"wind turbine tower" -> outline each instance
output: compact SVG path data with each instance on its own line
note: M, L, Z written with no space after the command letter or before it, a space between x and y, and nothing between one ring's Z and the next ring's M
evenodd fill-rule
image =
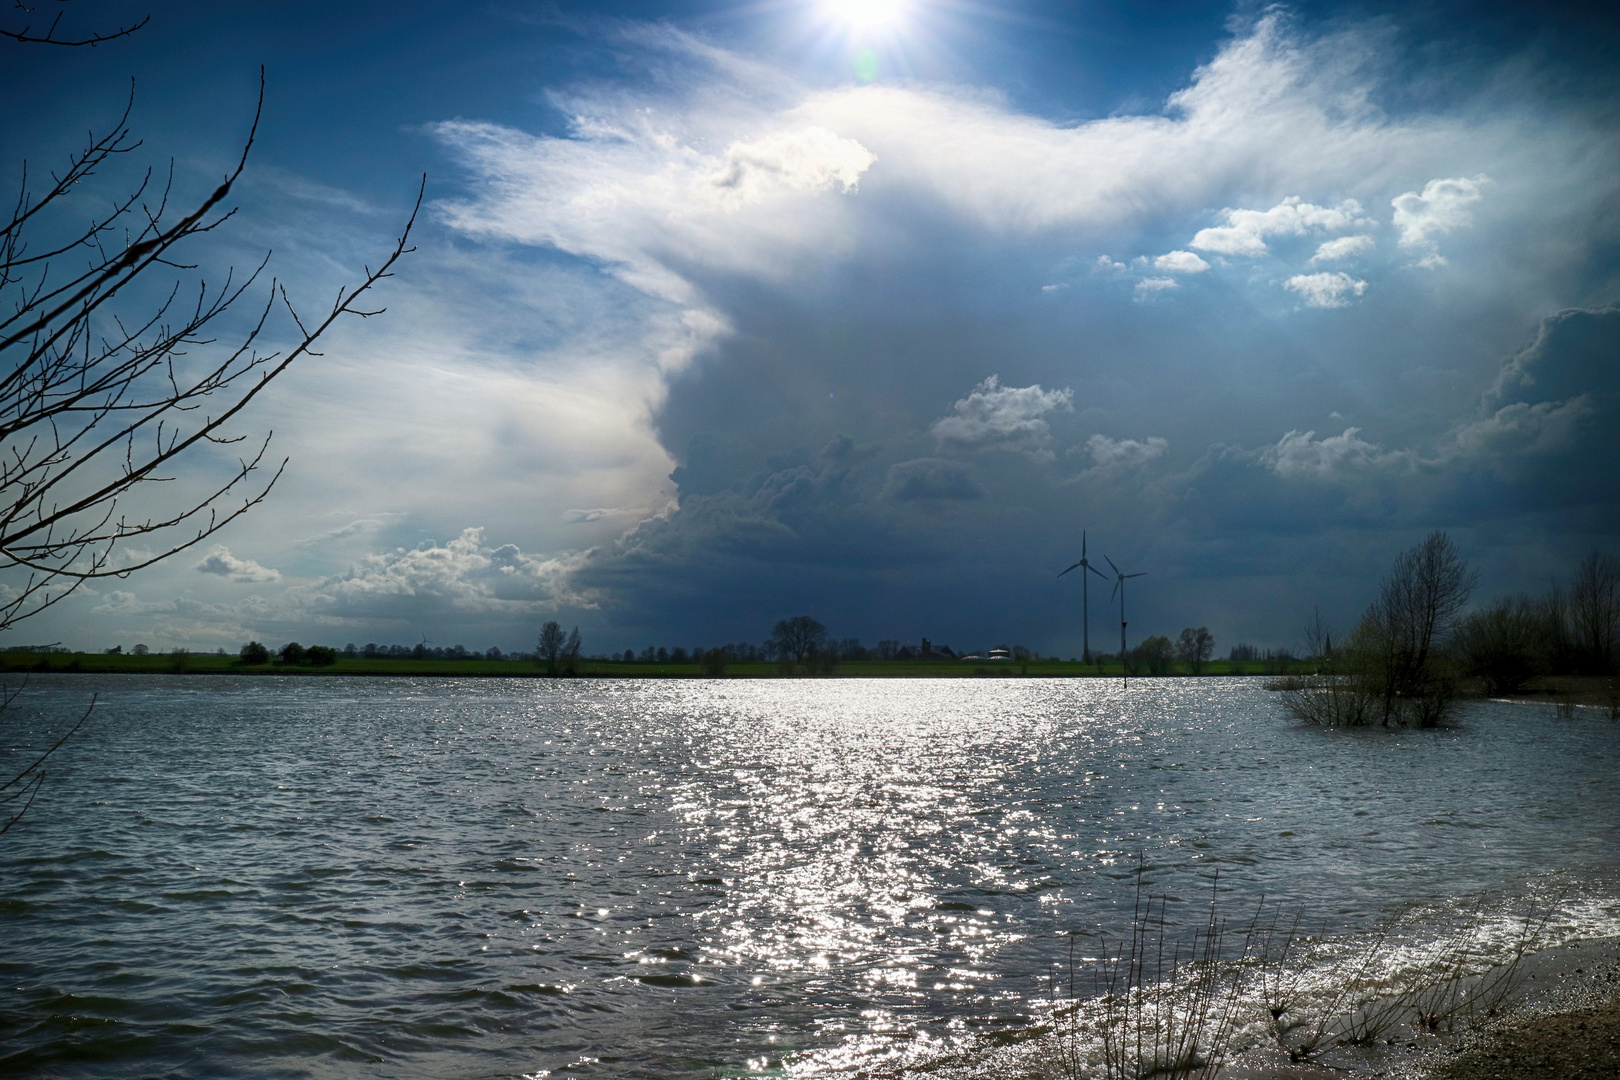
M1089 580L1084 572L1082 576L1083 594L1083 663L1091 663L1091 654L1089 648L1089 596L1088 592ZM1089 563L1086 551L1086 531L1082 531L1082 559L1059 574L1060 578L1076 568L1081 568L1107 580L1106 576Z
M1120 603L1121 646L1122 673L1128 689L1128 657L1126 633L1127 624L1125 614L1125 581L1133 577L1145 576L1145 572L1126 574L1121 572L1106 555L1105 560L1115 572L1116 577L1114 592L1118 592ZM1114 597L1111 592L1110 601Z

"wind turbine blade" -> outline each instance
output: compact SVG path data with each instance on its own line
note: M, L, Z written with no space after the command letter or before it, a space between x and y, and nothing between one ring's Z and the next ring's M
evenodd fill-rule
M1111 603L1119 588L1119 582L1117 579L1111 592L1109 599Z
M1072 565L1057 575L1060 578L1076 568L1084 565L1083 561Z
M1102 574L1100 570L1096 569L1093 565L1086 563L1086 569L1107 581L1107 575Z
M1114 571L1117 576L1120 572L1115 564L1113 564L1110 558L1105 555L1105 559Z
M1126 575L1121 576L1127 578L1132 578L1141 576L1145 576L1147 572L1139 572L1135 573Z
M1086 531L1083 529L1082 536L1082 561L1084 561L1086 557Z

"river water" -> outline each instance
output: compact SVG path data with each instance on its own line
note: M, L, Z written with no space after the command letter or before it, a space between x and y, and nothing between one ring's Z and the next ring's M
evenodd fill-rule
M1474 703L1451 729L1425 732L1325 732L1294 725L1257 679L1099 680L597 681L36 676L3 719L8 765L98 694L93 720L59 753L25 822L0 839L0 1073L25 1075L182 1077L848 1075L961 1049L1030 1023L1073 931L1118 931L1129 919L1139 866L1150 890L1196 922L1215 888L1229 911L1269 902L1328 932L1355 934L1404 907L1431 913L1534 895L1554 904L1561 938L1620 933L1620 726L1591 709L1560 719L1550 707Z

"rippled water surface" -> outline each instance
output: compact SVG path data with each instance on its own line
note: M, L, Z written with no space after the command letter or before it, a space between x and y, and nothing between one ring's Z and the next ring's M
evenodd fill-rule
M1472 705L1454 730L1396 733L1326 733L1292 725L1257 680L1144 680L1128 690L1093 680L547 681L49 677L35 679L3 723L9 764L98 692L95 718L60 754L28 819L0 841L0 1072L82 1076L713 1076L782 1069L819 1075L869 1067L902 1047L959 1045L1026 1021L1070 930L1117 929L1128 916L1140 852L1155 890L1197 906L1218 873L1224 905L1267 899L1349 932L1402 904L1530 889L1550 879L1581 895L1578 932L1613 933L1620 910L1608 885L1620 856L1620 726L1594 713L1559 720L1548 707Z

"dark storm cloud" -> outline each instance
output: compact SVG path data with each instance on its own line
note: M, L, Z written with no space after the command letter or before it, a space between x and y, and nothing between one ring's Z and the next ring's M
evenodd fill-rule
M899 502L923 499L946 499L959 500L981 498L982 492L967 466L959 462L933 458L923 458L894 464L889 468L883 492L883 498Z

